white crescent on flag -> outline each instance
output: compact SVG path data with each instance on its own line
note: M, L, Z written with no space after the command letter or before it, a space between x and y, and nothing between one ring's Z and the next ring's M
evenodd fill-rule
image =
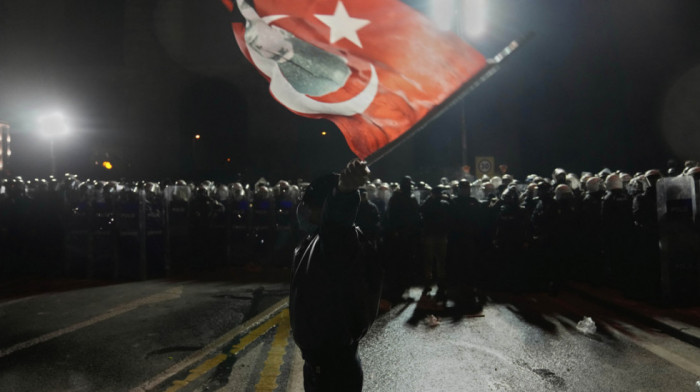
M325 114L347 116L351 116L362 113L370 106L378 91L379 81L374 65L370 63L370 76L367 86L358 94L350 99L340 102L322 102L314 99L307 95L296 90L281 72L278 60L261 55L258 48L252 47L246 38L246 44L251 60L258 69L270 79L270 93L281 103L293 111L305 114ZM277 20L284 19L288 15L276 15L260 18L255 10L242 0L237 1L242 14L248 22L245 29L250 29L255 23L263 23L270 28L265 30L263 34L275 34L274 29L283 30L269 24ZM292 33L284 32L293 37Z

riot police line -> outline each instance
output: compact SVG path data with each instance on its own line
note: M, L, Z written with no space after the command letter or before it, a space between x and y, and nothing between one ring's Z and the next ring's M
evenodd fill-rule
M3 256L0 262L0 271L5 278L22 275L43 276L62 276L120 280L143 279L176 275L228 266L247 266L254 269L266 266L287 266L291 252L297 241L295 210L300 188L282 180L273 186L261 180L252 187L236 183L228 185L205 181L198 185L181 181L161 185L153 182L123 183L112 181L82 181L72 174L63 179L25 181L20 177L2 180L0 187L0 246Z
M509 175L457 180L441 179L440 184L410 183L408 194L418 207L424 205L434 188L439 188L442 196L455 210L443 224L449 226L446 262L449 277L475 285L494 282L508 288L553 288L571 278L620 288L632 297L659 297L675 302L700 300L700 272L698 183L700 168L691 164L684 172L664 176L656 169L632 176L621 172L582 173L581 177L557 168L551 177L531 175L520 182ZM115 279L146 279L229 266L262 267L288 267L291 254L301 235L295 217L296 204L305 184L280 181L273 186L262 179L253 185L178 182L160 184L151 182L125 183L102 181L82 181L73 175L60 179L25 181L20 178L4 179L0 187L0 271L4 277L30 274ZM399 281L398 286L423 282L425 269L421 247L423 232L421 210L409 229L400 228L408 213L390 214L391 199L402 192L400 184L375 179L364 187L368 201L376 208L379 219L364 230L375 233L386 258L396 260L388 267L408 272L386 274L389 280ZM460 204L460 185L469 189L465 200L474 201ZM409 239L408 243L395 240L399 231Z
M451 208L443 217L443 225L452 227L442 234L446 242L445 256L436 251L426 266L425 251L413 248L413 255L404 251L415 242L434 246L404 228L392 233L392 201L388 202L384 238L405 238L389 247L389 256L403 253L395 264L411 265L419 276L413 283L437 282L440 291L439 270L446 269L443 279L445 287L464 291L464 281L469 286L488 286L509 290L547 290L554 293L568 281L576 280L620 289L627 297L673 303L700 303L700 167L694 162L687 162L685 170L664 175L657 169L631 175L606 169L596 173L582 173L581 177L557 168L550 178L531 175L521 182L508 175L458 181L443 179L436 185ZM410 191L420 207L421 219L425 222L428 214L434 213L424 207L435 195L425 183L414 184L409 178ZM435 260L444 256L444 266L440 267ZM412 262L408 259L422 257L422 261Z

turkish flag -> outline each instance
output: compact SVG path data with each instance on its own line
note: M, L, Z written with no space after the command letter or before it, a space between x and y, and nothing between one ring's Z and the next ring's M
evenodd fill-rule
M275 99L297 114L313 118L326 118L337 124L352 150L361 160L398 138L485 67L487 63L483 55L453 34L439 31L421 14L397 0L256 0L254 8L243 0L235 0L247 23L233 23L233 30L240 48L244 54L270 82L270 90ZM230 11L234 8L231 0L221 0Z

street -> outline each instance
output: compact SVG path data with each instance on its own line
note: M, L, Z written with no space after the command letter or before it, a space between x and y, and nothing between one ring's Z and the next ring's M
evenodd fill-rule
M0 303L0 392L9 391L302 391L301 367L303 363L290 335L286 305L287 283L261 283L227 282L222 274L221 281L149 281L105 286L19 298ZM572 292L562 291L559 295L484 293L484 310L460 315L425 309L415 301L420 297L420 287L408 292L413 300L396 306L377 320L359 348L365 374L365 391L689 391L700 377L700 350L586 300ZM593 318L596 333L581 332L576 325L585 316Z

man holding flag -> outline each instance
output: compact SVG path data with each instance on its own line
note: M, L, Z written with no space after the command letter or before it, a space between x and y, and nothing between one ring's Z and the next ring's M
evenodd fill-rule
M354 154L361 159L382 157L378 153L419 130L482 80L489 76L495 62L487 62L484 56L453 34L438 31L419 13L397 0L256 0L254 8L244 0L236 0L236 4L246 23L233 23L233 33L243 54L270 83L270 92L275 99L294 113L305 117L329 119L337 125ZM314 181L306 191L298 213L301 227L306 227L309 234L295 252L290 298L290 313L293 335L305 358L304 383L306 391L361 391L363 375L357 351L359 342L376 316L380 286L377 281L377 264L371 260L371 252L353 222L359 200L356 188L363 184L369 172L365 161L353 161L338 175L328 175ZM236 8L232 0L221 0L230 12Z

